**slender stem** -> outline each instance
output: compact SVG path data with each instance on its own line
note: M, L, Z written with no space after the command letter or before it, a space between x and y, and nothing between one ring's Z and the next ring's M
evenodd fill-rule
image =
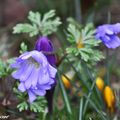
M78 22L82 23L82 18L81 5L81 0L75 0L75 10L76 18Z
M111 15L110 11L108 11L107 22L109 25L111 22Z
M107 69L106 78L106 84L109 85L110 85L109 72L109 61L108 63L109 59L109 51L110 50L106 49L106 71ZM111 13L109 11L108 14L107 23L110 24L111 22Z
M73 69L76 73L77 77L81 80L82 84L85 85L88 90L90 90L89 86L87 82L82 76L82 73L80 76L80 74L76 69L74 66L66 56L66 59L70 64Z
M87 97L87 100L84 106L83 114L84 116L89 102L89 100L92 94L92 92L95 86L95 79L92 84L91 89Z
M47 113L46 110L43 114L42 120L45 120L46 118Z
M83 115L82 117L83 113L83 96L80 100L80 105L79 109L80 107L79 112L79 120L83 120Z
M110 50L106 49L106 84L109 85L110 85L110 80L109 75L110 77L109 70L109 51Z
M59 83L63 96L65 103L66 106L69 114L72 114L71 106L70 105L67 94L65 90L64 86L60 77L60 74L58 72Z
M59 67L59 66L63 61L66 57L67 56L66 52L63 57L62 55L62 57L56 64L57 67Z
M83 61L84 69L85 67L85 72L89 74L88 75L92 83L95 79L93 77L91 72L85 63ZM102 106L103 104L102 99L100 94L99 93L98 89L95 87L96 93L96 95L101 103Z
M97 113L101 116L102 120L109 120L107 116L105 117L103 113L101 112L103 111L99 111L99 110L92 100L87 98L89 97L87 96L84 95L84 96L89 102L91 106L95 109ZM84 113L83 115L85 116Z

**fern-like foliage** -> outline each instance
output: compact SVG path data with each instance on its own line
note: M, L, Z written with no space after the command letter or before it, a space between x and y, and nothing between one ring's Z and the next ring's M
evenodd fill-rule
M0 59L0 78L1 78L4 77L2 78L9 76L13 71L13 70L10 66L10 64L14 62L14 58L10 58L12 59L8 59L7 61L4 61Z
M13 29L13 33L15 34L18 33L16 34L21 33L28 33L30 37L31 37L35 36L39 34L44 35L48 35L52 33L57 31L57 27L61 24L60 19L59 17L55 17L55 10L50 10L50 11L46 13L42 16L39 12L34 12L30 11L28 17L28 21L29 19L30 23L21 23L16 25Z
M34 112L43 112L41 113L45 112L46 106L47 108L47 103L46 99L42 96L38 96L36 100L32 103L29 103L27 100L27 92L21 93L17 88L17 87L19 83L17 82L16 84L17 86L13 88L13 90L20 102L17 106L17 107L20 112L23 111L28 110Z
M97 40L96 41L94 36L95 32L94 28L92 24L88 24L84 27L82 26L81 28L76 26L75 25L70 23L67 30L68 30L67 39L71 44L70 46L66 48L67 53L70 60L74 62L74 63L77 68L81 66L81 61L83 61L89 66L95 65L97 62L104 58L104 57L101 52L97 49L97 45L98 47L100 43L101 42Z
M31 104L25 101L24 101L17 105L17 107L21 113L21 111L29 110L33 112L40 112L44 113L45 111L45 110L47 103L44 97L40 97L40 95L35 102L31 103Z

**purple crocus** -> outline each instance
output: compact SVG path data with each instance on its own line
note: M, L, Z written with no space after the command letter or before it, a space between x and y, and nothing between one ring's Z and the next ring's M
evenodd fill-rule
M53 66L57 65L56 64L56 58L54 53L53 55L54 49L52 43L48 38L47 36L41 36L41 38L40 36L36 42L35 46L35 50L40 51L42 51L46 53L45 56L46 56L49 63ZM46 98L48 102L48 108L50 113L52 113L52 110L53 96L56 83L56 81L54 78L55 84L53 84L51 89L49 90L47 90L46 94Z
M116 48L119 46L120 46L120 37L119 39L118 35L120 32L120 23L116 23L118 24L107 24L99 26L96 30L96 39L99 39L109 48L115 49Z
M15 79L19 79L20 83L18 89L22 92L23 92L27 91L29 96L29 101L32 102L35 100L37 95L42 96L44 96L46 94L46 90L49 90L54 83L55 85L55 81L54 79L57 71L54 67L49 64L45 55L41 52L34 50L30 52L26 52L21 55L21 56L16 59L16 62L11 65L12 67L16 69L16 71L12 73L12 75Z

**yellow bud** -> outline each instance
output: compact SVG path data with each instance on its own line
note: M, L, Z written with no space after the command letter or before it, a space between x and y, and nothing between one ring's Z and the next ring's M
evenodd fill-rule
M77 44L77 48L80 49L78 48L83 48L84 46L81 39L82 38L78 39Z
M96 79L96 85L99 90L102 91L104 87L104 82L102 78L98 77Z
M77 43L77 48L83 48L85 46L81 43Z
M71 84L68 79L68 78L63 75L62 74L61 78L63 82L63 83L65 86L65 87L69 89L70 87L71 89Z
M111 112L114 112L115 102L115 96L112 89L108 86L106 86L104 90L104 99L106 104L108 108Z

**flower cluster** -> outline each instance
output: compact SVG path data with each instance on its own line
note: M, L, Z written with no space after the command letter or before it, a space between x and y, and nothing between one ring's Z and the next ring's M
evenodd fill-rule
M44 96L46 94L46 90L51 89L51 84L52 86L55 82L55 80L54 80L57 70L48 63L47 59L43 53L35 50L34 50L30 52L26 52L24 53L19 57L17 58L15 63L11 65L12 67L16 69L16 70L12 75L15 79L19 79L20 81L19 89L22 93L23 92L27 91L29 96L29 101L32 102L36 99L36 95Z
M116 23L118 24L111 24L113 25L108 24L104 25L98 27L96 31L96 39L99 39L109 48L115 49L116 48L119 46L120 46L120 37L119 39L118 35L120 32L120 23Z

